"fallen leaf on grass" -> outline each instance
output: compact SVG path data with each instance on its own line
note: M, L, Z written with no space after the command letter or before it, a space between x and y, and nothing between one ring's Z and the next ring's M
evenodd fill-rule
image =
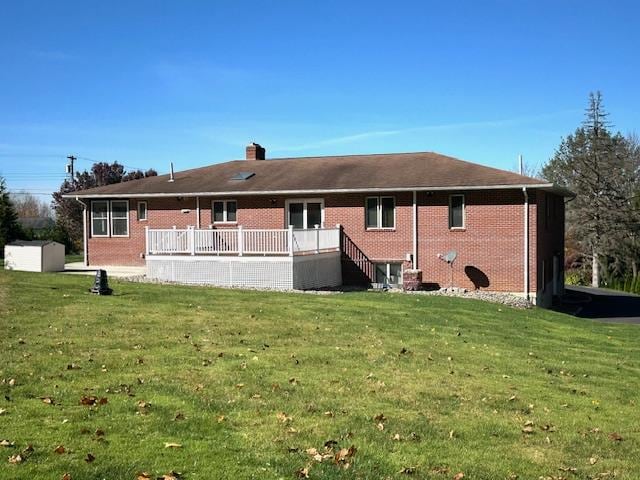
M72 480L72 478L70 474L69 473L65 473L61 478L61 480Z
M277 419L281 422L283 423L287 423L292 421L292 417L288 416L285 412L278 412L276 415Z
M174 419L174 421L180 421L185 420L186 417L185 416L183 413L178 412L175 416Z
M151 403L147 402L143 400L141 400L137 402L138 413L142 415L145 415L149 413L149 409L151 408Z
M104 405L108 403L108 399L104 397L103 398L99 398L94 396L83 396L80 401L80 404L86 406Z
M13 455L8 458L8 462L11 464L19 464L23 462L25 460L24 459L21 454L17 454Z
M379 422L383 422L387 420L387 419L383 413L380 413L375 416L374 417L374 421Z
M589 460L589 464L591 465L595 465L598 461L598 458L596 457L591 457Z
M403 467L398 473L407 475L411 475L415 474L416 470L416 467Z
M453 480L459 480L463 479L465 475L464 474L463 472L458 472L453 478Z
M559 467L559 470L565 472L575 473L577 472L577 468L573 467Z
M617 442L623 441L623 437L619 434L617 432L613 432L609 434L609 439L613 441L619 441Z
M297 478L309 478L309 467L305 467L303 468L297 469L295 473Z
M91 453L88 453L84 460L86 461L84 462L90 463L94 461L95 460L95 456Z
M165 441L164 448L182 448L182 444L166 442Z
M152 477L149 473L145 472L141 472L137 474L136 479L137 480L151 480L152 478Z
M165 474L160 477L158 477L158 480L180 480L180 479L182 475L180 472L173 471L168 472L170 473Z
M14 442L11 442L5 439L1 440L0 441L0 446L5 447L12 447L14 446Z
M376 426L377 429L381 431L385 430L384 429L384 424L382 423L378 423Z
M55 403L52 397L47 396L45 397L40 397L43 403L50 405L55 405Z
M224 422L226 417L223 415L219 415L217 418L217 423L221 423Z
M57 454L64 454L66 451L65 447L63 445L59 445L52 451Z
M0 408L0 415L3 415L7 413L7 410L6 409Z

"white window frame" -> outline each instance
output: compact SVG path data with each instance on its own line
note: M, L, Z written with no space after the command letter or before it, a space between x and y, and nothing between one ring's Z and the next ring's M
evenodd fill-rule
M450 194L449 197L448 222L450 230L462 230L466 229L466 200L464 194ZM462 226L452 226L452 201L454 197L462 197Z
M377 265L385 265L385 275L388 280L391 276L391 265L400 265L400 274L398 279L398 283L394 284L389 283L389 285L396 285L394 286L402 285L403 274L404 270L402 262L374 262L374 274L377 273ZM373 282L377 284L381 285L384 283L378 282ZM373 279L376 280L378 279Z
M397 205L395 196L367 196L365 199L365 207L364 205L365 213L365 229L370 231L373 230L386 230L391 231L396 230L397 220ZM393 200L393 227L382 227L382 200L385 199L389 199L389 198ZM377 199L376 226L367 226L367 217L368 201L373 198Z
M148 206L147 201L141 201L137 202L137 220L140 221L147 221L148 219ZM141 218L140 209L141 205L144 205L144 210L145 214L144 218Z
M102 238L107 238L111 237L120 238L126 238L130 236L130 204L129 200L92 200L91 203L90 215L91 231L91 237ZM126 203L127 221L127 235L117 235L113 234L113 226L112 203L114 202L122 202ZM107 233L103 235L94 233L94 226L93 205L96 203L105 203L107 207L107 218L106 216L107 224Z
M237 200L233 199L214 199L211 203L211 216L212 224L237 224L238 214L238 204ZM214 210L214 203L223 203L223 221L216 221L214 215L215 215ZM227 204L230 202L234 202L236 205L236 221L228 221L228 213Z
M108 209L109 218L110 236L117 238L124 238L129 237L130 229L130 213L129 206L130 208L129 200L113 200L109 202L109 211ZM126 209L127 217L126 215L127 227L127 231L126 235L119 235L113 234L113 202L118 203L126 203Z
M92 200L91 203L90 215L91 231L91 236L98 238L106 238L110 236L110 202L107 200ZM94 233L94 210L93 206L97 203L102 203L106 204L106 234L98 234Z
M325 220L325 209L324 198L293 198L285 200L285 227L288 228L290 224L289 205L292 203L303 203L303 229L313 229L314 225L309 226L307 216L307 203L319 203L321 210L321 221L320 228L324 228Z

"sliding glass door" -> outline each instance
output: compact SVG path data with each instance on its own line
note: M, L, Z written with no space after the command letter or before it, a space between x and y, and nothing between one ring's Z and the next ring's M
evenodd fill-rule
M292 226L296 229L304 229L315 228L316 224L322 228L324 219L324 203L323 199L292 199L286 201L286 226Z

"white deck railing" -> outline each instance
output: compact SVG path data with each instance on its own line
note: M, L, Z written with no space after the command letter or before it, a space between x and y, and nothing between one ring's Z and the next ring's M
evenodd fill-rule
M197 255L290 255L340 250L340 228L320 228L296 230L291 227L287 229L245 229L241 227L234 229L150 229L146 227L146 255L184 254Z

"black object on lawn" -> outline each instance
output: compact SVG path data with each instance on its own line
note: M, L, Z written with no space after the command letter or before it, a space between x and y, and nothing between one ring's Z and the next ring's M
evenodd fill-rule
M112 289L108 285L107 271L101 269L96 271L96 277L95 275L94 285L90 291L95 294L102 295L112 295Z

